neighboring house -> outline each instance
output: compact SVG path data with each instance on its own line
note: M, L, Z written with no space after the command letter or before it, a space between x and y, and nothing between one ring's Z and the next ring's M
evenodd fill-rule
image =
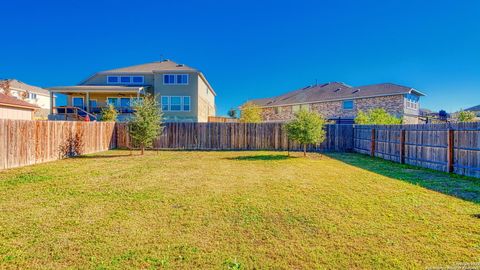
M40 108L36 105L32 104L28 102L0 92L0 119L4 119L27 120L33 120L35 112Z
M125 120L129 118L133 111L132 105L144 95L149 94L156 96L163 112L165 122L207 122L209 116L215 116L215 98L216 94L203 74L199 70L168 60L162 61L109 70L96 73L82 82L78 85L54 87L48 88L53 93L59 93L66 94L68 102L66 108L57 108L56 113L51 119L63 119L61 113L76 111L83 114L87 112L97 116L103 108L111 104L120 112L119 120Z
M44 89L24 83L15 79L6 79L4 80L0 80L0 92L8 95L22 100L39 107L35 113L35 118L40 119L46 119L50 111L51 105L50 95L48 90Z
M424 94L412 88L390 83L386 83L355 87L350 86L343 83L334 82L319 85L309 86L272 98L268 98L251 100L251 102L260 106L263 110L262 114L264 121L270 122L279 121L286 121L292 119L295 112L304 109L318 112L327 119L339 123L353 123L358 111L365 111L375 108L383 108L389 113L398 117L402 117L407 124L419 122L419 100Z
M465 111L469 111L474 112L476 116L476 120L480 120L480 105L479 105L466 109L465 110Z

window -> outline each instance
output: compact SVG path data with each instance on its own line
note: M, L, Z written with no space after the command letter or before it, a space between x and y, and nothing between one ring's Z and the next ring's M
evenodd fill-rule
M171 98L170 96L170 110L173 111L181 111L181 97L176 96L172 96Z
M168 111L169 109L169 97L167 96L162 96L161 99L161 105L162 111Z
M120 106L123 107L130 107L131 103L131 99L129 98L120 98Z
M107 78L107 82L110 84L114 84L119 82L119 77L115 76L108 76Z
M89 106L92 108L97 107L97 100L94 99L90 99L89 102Z
M164 74L164 84L175 85L187 85L189 82L189 75L187 74Z
M116 107L118 107L118 98L113 98L109 97L108 99L107 97L107 103L108 105L112 105Z
M190 111L190 98L189 96L185 96L184 98L183 96L183 111Z
M83 110L84 104L83 100L84 101L83 97L73 97L72 99L72 103L74 107L82 108Z
M164 84L175 84L175 75L165 74L164 77Z
M293 105L292 107L292 111L295 113L299 111L300 109L300 105Z
M416 95L412 94L405 94L405 98L406 108L413 109L418 109L419 107L419 103L418 105L419 99L420 98Z
M176 75L177 79L177 82L175 83L180 84L188 84L188 74L178 74L180 75Z
M161 105L162 111L190 111L191 109L191 97L189 96L162 96L161 99Z
M144 76L107 76L107 83L110 84L143 84L144 82Z
M120 78L120 82L123 83L131 83L131 77L127 76L121 76Z
M134 106L138 104L141 104L143 102L143 98L141 97L135 98L137 97L133 98L132 97L131 105Z
M29 93L28 96L28 98L34 100L32 99L37 99L37 94L35 93Z
M345 100L342 105L344 110L352 110L354 105L354 104L353 100Z
M143 84L144 82L144 77L142 76L133 76L132 78L132 82L134 83L138 83Z

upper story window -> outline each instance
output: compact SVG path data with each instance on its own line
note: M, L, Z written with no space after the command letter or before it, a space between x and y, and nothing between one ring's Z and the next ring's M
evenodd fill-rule
M144 76L107 76L107 83L110 84L144 84Z
M405 98L406 108L410 109L414 109L415 110L419 108L419 96L412 94L405 94Z
M189 75L187 74L164 74L163 77L163 81L165 85L188 85L189 83Z
M342 102L342 108L345 110L352 110L354 106L354 101L352 100L346 100Z
M162 111L182 111L187 112L191 110L191 97L189 96L162 96L161 99L161 103Z
M35 93L28 93L28 98L33 100L36 99L37 99L37 94Z

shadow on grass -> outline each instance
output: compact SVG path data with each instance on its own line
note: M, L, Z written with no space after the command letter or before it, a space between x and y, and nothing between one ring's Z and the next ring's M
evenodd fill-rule
M411 183L429 189L476 203L480 203L480 179L451 174L393 162L378 158L374 158L364 155L352 153L328 153L326 155L332 158L354 166L391 178Z
M284 160L293 159L297 157L294 157L286 155L253 155L249 156L244 156L232 157L224 158L230 160L249 161L267 161Z

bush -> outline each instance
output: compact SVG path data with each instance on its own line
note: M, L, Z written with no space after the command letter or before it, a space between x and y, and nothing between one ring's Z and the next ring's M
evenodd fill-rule
M474 112L469 111L465 111L461 110L458 114L457 119L460 122L474 122L475 118L476 117Z
M299 143L303 144L303 148L304 156L306 156L306 150L307 144L316 144L325 141L326 133L324 129L325 121L322 116L315 112L309 112L305 110L301 110L295 114L295 118L291 121L286 124L286 130L289 138Z
M374 108L376 109L371 109L365 113L366 112L360 111L359 110L356 118L355 119L355 123L357 124L372 125L386 125L401 124L402 120L401 119L389 114L382 108Z
M258 123L262 121L262 117L261 115L262 109L257 105L253 103L249 102L248 102L241 107L241 111L240 122L245 123Z
M115 122L117 120L118 112L112 104L108 104L110 105L106 108L102 108L101 113L101 121L111 122Z

